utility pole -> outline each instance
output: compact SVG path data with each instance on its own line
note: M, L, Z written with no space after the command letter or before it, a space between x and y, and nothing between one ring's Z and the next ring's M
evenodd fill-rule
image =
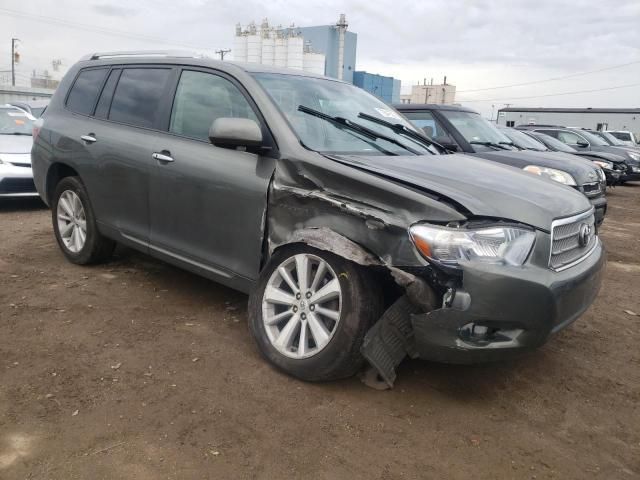
M12 82L12 86L15 86L15 49L16 43L20 40L16 38L12 38L11 41L11 70Z
M232 51L229 49L224 49L220 50L216 50L215 53L220 55L220 59L223 60L224 60L225 55Z

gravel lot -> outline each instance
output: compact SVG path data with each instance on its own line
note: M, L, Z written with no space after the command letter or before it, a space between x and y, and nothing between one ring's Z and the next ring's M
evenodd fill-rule
M610 190L608 215L601 233L609 254L606 279L597 301L587 314L535 353L510 363L465 367L413 361L402 364L395 390L382 392L369 389L356 378L328 384L304 384L276 372L261 359L247 331L246 296L124 248L110 264L87 268L66 263L53 238L49 212L37 201L0 201L0 479L70 479L347 478L388 479L397 478L640 479L640 315L640 269L640 183Z

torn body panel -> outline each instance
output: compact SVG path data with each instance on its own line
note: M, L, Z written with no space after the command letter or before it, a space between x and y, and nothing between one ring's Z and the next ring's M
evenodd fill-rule
M419 221L442 225L466 223L475 216L454 199L438 196L431 190L422 190L408 182L396 182L386 176L326 158L327 165L317 162L294 162L280 160L270 186L267 221L267 240L269 255L281 246L293 243L305 243L316 248L333 252L360 265L385 270L402 290L376 324L367 332L361 351L385 384L391 388L395 379L395 369L406 356L452 363L473 363L500 359L538 347L554 332L568 325L587 309L599 288L604 255L600 243L593 255L570 271L554 272L548 268L550 249L548 233L541 229L537 231L533 249L524 265L516 267L500 264L464 263L450 272L426 260L416 249L408 234L409 227ZM539 227L545 226L543 221L537 221Z
M427 197L423 193L325 158L326 167L313 163L291 162L283 159L279 162L270 187L267 224L269 250L271 254L278 246L302 241L326 250L341 249L348 259L363 265L409 266L424 266L428 263L416 252L407 232L410 225L418 221L430 221L436 223L445 223L465 220L464 215L438 200Z

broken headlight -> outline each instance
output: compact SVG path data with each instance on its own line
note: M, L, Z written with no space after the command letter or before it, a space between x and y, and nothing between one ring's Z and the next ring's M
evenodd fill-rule
M486 227L475 229L453 228L423 224L415 224L409 230L413 243L421 254L428 259L441 264L455 267L462 261L468 261L519 266L523 264L532 248L535 237L535 232L523 228L511 227Z
M592 162L601 168L596 170L599 170L604 169L613 170L614 166L613 163L601 160L596 160Z

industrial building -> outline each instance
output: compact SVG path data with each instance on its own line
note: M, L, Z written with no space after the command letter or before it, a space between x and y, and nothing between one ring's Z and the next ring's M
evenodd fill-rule
M640 108L528 108L509 107L498 110L497 123L501 125L511 126L526 125L558 125L601 130L628 130L634 132L640 132Z
M258 26L253 22L243 29L241 25L237 25L232 54L235 61L263 64L302 70L352 82L356 58L357 34L347 31L348 24L343 13L335 25L303 27L281 27L283 26L271 27L266 19Z
M353 84L359 87L378 97L389 104L398 103L400 102L400 94L401 84L400 80L385 76L369 73L365 71L356 71L353 75Z
M447 83L446 75L442 84L433 84L433 78L428 85L425 78L422 84L412 85L410 94L405 94L400 96L400 103L413 104L451 104L455 103L456 86Z

